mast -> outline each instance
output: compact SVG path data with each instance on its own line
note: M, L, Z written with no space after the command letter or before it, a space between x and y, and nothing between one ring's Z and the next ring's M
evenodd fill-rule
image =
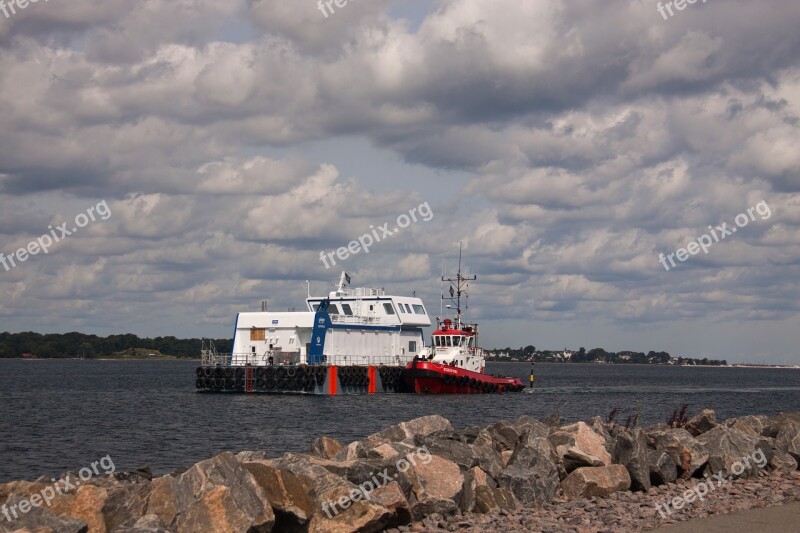
M477 276L475 275L468 277L462 275L461 270L462 254L461 243L459 243L459 257L458 270L455 278L451 277L442 276L442 282L446 281L450 283L449 294L449 298L442 294L442 300L448 300L456 305L455 328L460 330L462 326L461 319L462 312L461 307L461 298L462 294L467 295L468 282L476 280Z

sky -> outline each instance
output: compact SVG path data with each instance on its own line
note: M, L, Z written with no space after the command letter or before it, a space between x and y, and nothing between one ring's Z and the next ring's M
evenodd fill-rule
M323 14L314 0L102 0L53 0L0 14L0 260L0 331L134 333L142 336L231 337L236 312L258 310L263 299L272 310L303 309L307 279L314 295L327 294L345 269L354 284L422 297L432 317L440 314L440 271L455 268L461 242L465 267L474 275L466 317L480 322L482 346L663 351L679 356L800 365L800 3L787 0L714 0L667 11L651 0L354 0ZM399 216L428 205L431 214L327 268L319 258L387 224L396 229Z

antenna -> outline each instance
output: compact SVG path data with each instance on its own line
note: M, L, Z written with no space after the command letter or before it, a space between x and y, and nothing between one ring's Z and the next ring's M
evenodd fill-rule
M455 278L442 276L442 282L446 281L450 283L449 297L442 296L442 304L446 299L456 304L456 316L455 325L456 329L461 329L461 316L462 312L461 305L461 297L463 293L466 299L468 297L467 290L470 281L478 279L475 275L467 277L463 276L461 272L462 252L462 245L460 241L459 246L459 259L458 270Z

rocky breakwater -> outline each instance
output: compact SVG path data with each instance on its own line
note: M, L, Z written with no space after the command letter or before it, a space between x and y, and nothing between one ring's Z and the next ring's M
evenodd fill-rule
M717 422L713 412L706 410L681 427L656 426L629 429L597 418L565 425L551 425L528 416L483 427L454 429L444 417L428 416L391 426L362 440L346 444L324 436L312 441L309 453L269 458L262 452L225 453L169 475L154 478L146 471L116 473L61 491L46 505L30 506L31 497L52 483L45 481L0 484L0 509L15 509L17 516L12 521L0 514L0 531L145 533L213 531L226 532L333 532L397 530L526 530L531 528L552 531L634 530L714 512L725 512L742 505L726 504L725 496L732 492L732 501L764 505L800 498L800 414L744 417ZM714 477L730 481L724 487L693 503L686 501L699 482ZM768 495L746 488L749 482L778 488Z

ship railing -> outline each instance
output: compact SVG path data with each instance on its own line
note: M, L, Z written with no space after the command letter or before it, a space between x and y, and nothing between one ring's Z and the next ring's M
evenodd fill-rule
M361 325L399 325L397 320L386 317L367 317L343 315L331 315L331 319L332 323L354 325L356 326Z
M352 366L401 366L412 360L413 356L406 354L401 355L374 355L366 356L344 355L329 355L323 365ZM243 366L247 365L258 366L267 366L269 362L269 356L261 354L243 353L213 353L204 350L201 354L201 366ZM296 354L291 353L292 357L283 357L279 354L275 354L272 362L275 366L305 364L305 357L300 357Z

